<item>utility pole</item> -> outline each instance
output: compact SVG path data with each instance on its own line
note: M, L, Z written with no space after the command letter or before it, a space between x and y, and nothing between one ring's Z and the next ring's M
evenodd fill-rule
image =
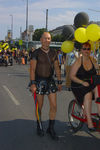
M48 31L48 9L46 9L46 31Z
M22 27L20 27L20 39L22 39Z
M13 15L11 13L10 17L11 15L11 39L13 39Z
M28 0L27 0L26 7L26 47L28 50Z

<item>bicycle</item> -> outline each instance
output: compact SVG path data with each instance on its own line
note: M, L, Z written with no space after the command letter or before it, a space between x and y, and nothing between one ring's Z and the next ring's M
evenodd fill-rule
M76 132L79 131L83 126L84 123L87 124L87 119L85 114L84 116L84 108L83 104L82 106L78 104L77 100L73 99L75 100L71 100L70 104L69 102L68 111L68 116L69 122L71 126L71 127L75 133ZM96 129L96 130L100 132L100 118L99 118L97 113L91 113L92 121L93 121L93 125Z

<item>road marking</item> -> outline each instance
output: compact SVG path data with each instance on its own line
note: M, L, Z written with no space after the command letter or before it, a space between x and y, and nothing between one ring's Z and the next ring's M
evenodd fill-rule
M7 86L3 85L3 87L10 97L11 99L15 104L16 105L20 105L20 102L19 104L18 99L17 101L15 97L8 88Z
M22 74L18 73L20 74L16 73L17 74L11 73L13 74L8 74L8 76L20 76L25 77L29 77L29 74L21 73Z

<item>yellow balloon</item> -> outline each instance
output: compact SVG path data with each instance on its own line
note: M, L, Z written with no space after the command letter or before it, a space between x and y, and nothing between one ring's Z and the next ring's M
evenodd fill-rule
M74 42L70 41L64 41L61 46L61 50L65 53L70 53L74 48Z
M96 24L91 24L87 27L86 32L88 39L95 42L96 41L100 38L100 27Z
M78 42L83 43L87 42L88 40L86 33L86 29L82 27L78 27L80 28L76 29L75 34L75 38Z

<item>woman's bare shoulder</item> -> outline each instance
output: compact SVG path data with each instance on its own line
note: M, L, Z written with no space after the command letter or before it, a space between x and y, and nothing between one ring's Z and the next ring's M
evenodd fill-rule
M76 65L80 66L81 64L81 59L83 58L79 57L78 57L74 63L74 65Z

